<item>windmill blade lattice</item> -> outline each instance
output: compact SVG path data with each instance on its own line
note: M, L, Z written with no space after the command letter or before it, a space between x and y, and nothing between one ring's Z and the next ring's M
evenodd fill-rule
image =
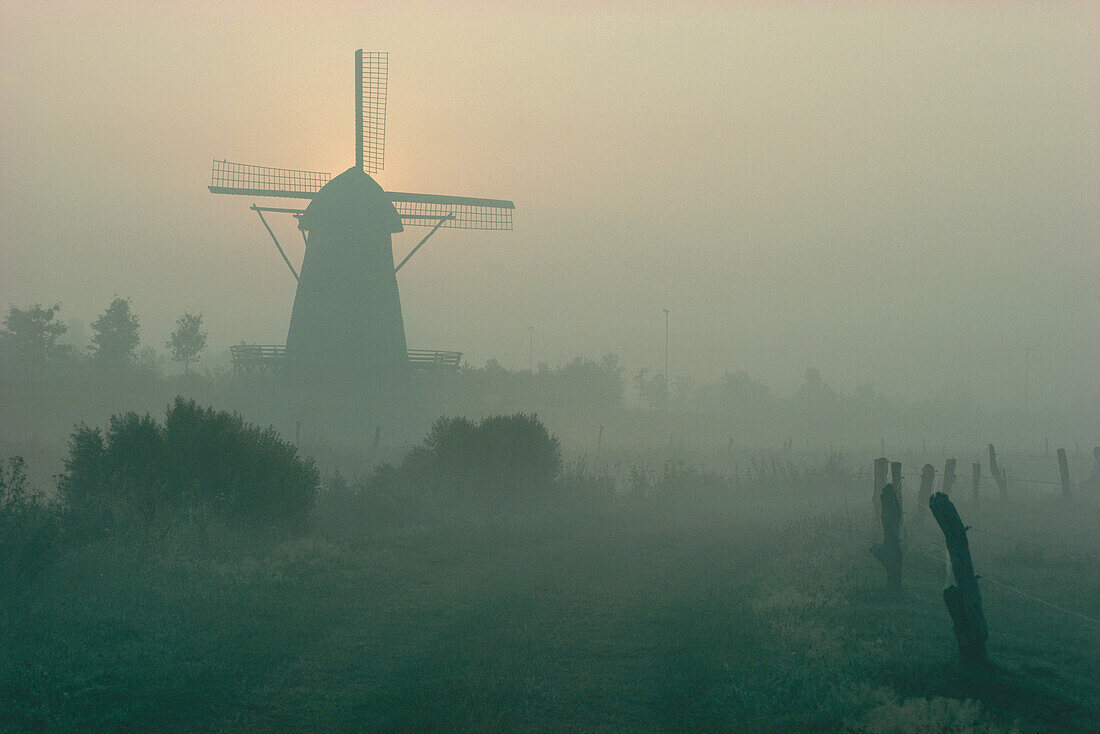
M365 52L360 48L356 53L356 154L358 167L370 174L384 169L384 156L387 94L388 88L388 52Z
M488 230L513 230L514 202L504 200L396 192L386 192L401 217L402 224L408 226L434 226L442 220L441 228Z
M330 173L292 169L284 169L231 162L224 160L214 160L212 166L211 184L208 188L212 193L293 198L310 198L326 184L332 177Z

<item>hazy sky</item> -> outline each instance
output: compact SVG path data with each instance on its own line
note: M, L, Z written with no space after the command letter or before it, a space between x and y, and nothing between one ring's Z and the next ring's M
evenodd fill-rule
M295 285L246 199L208 193L211 158L338 173L354 163L353 54L356 48L390 51L386 169L376 177L386 189L514 199L517 207L514 233L440 232L399 276L409 346L462 350L475 365L494 355L508 367L526 367L528 326L535 326L535 360L559 364L576 356L617 352L630 369L663 366L664 308L670 308L671 372L704 381L741 368L787 392L811 364L842 390L867 381L888 394L915 398L959 385L994 403L1015 403L1027 377L1033 401L1059 403L1100 399L1100 12L1093 3L745 3L561 3L551 12L540 3L286 2L7 3L0 8L0 307L62 301L64 317L90 321L116 294L132 297L147 342L161 348L174 319L185 310L204 312L214 353L237 341L284 342ZM289 220L278 230L299 262L303 245ZM412 228L394 240L400 258L425 231Z

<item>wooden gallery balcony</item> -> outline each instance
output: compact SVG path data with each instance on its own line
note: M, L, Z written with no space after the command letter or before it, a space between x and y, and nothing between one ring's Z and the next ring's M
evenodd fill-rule
M250 374L260 374L279 371L286 363L286 345L265 345L239 344L230 347L234 377ZM415 370L429 371L444 370L456 370L461 364L462 353L454 351L408 349L407 354L410 367Z

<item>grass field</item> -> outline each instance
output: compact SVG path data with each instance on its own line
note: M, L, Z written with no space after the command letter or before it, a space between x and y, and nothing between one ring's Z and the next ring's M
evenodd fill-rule
M759 494L684 502L672 498L584 502L499 515L378 523L345 511L327 515L304 537L242 538L208 528L148 542L114 539L63 553L30 585L3 594L0 729L7 731L478 731L883 731L1096 732L1100 726L1100 626L1040 604L992 582L995 578L1074 611L1100 618L1100 567L1097 512L1033 501L971 517L973 549L989 620L992 669L962 669L943 602L942 540L932 520L908 519L905 599L891 602L882 595L883 573L867 550L874 536L868 510L828 510L850 503L788 494L781 501ZM852 508L867 493L850 489Z

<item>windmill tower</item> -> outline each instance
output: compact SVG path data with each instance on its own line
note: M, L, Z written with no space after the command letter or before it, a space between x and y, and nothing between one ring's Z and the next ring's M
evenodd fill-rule
M370 175L383 169L388 75L388 53L355 53L356 131L356 165L336 176L314 171L274 168L214 160L210 188L211 193L310 200L306 209L252 205L297 283L286 345L233 347L234 371L280 366L304 380L327 380L333 377L389 381L418 366L457 366L462 353L407 349L396 274L439 228L511 230L514 205L512 201L385 191ZM306 245L300 273L296 271L264 216L265 211L294 215ZM407 226L430 227L429 231L395 268L391 237Z

